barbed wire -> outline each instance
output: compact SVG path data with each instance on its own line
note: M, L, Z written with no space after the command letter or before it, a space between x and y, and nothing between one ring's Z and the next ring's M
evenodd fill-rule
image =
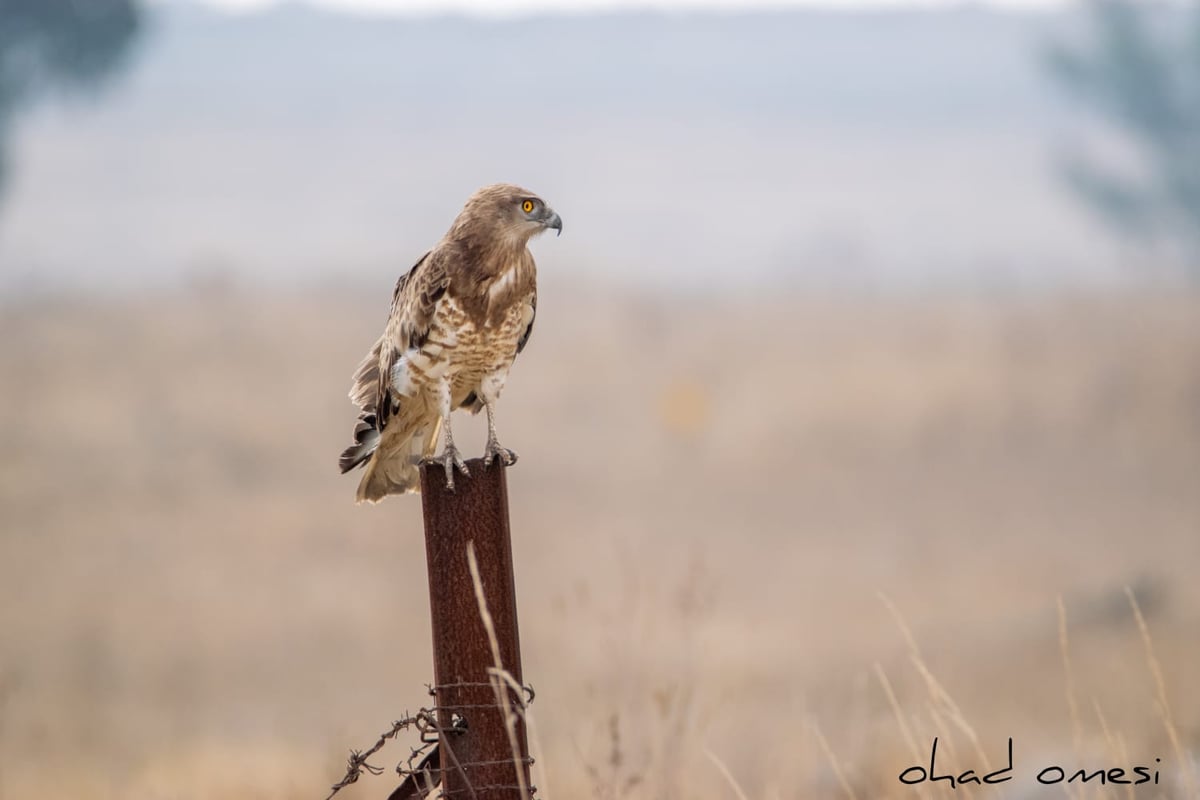
M435 732L438 728L433 710L422 708L414 715L408 715L393 722L391 728L380 735L374 745L365 751L351 750L347 763L347 769L343 778L331 787L331 791L325 800L331 800L342 789L358 780L364 770L375 776L381 775L385 770L368 762L369 758L382 749L388 740L394 738L402 731L413 728L420 732L421 746L413 749L408 761L411 767L417 760L418 756L422 757L437 744L437 737L429 738L428 733L431 729ZM412 771L416 772L420 767L414 767Z
M483 792L503 790L518 791L527 789L531 798L536 796L537 787L533 785L525 787L520 784L485 784L476 786L468 786L462 789L456 790L441 790L440 797L450 797L468 793L473 797L479 792Z
M358 781L364 771L376 777L384 773L385 769L367 761L403 731L410 729L417 731L420 744L410 748L410 756L395 767L396 773L406 781L392 796L411 797L411 792L419 792L422 797L429 797L440 779L438 772L439 743L444 736L461 735L468 730L469 721L461 712L480 709L493 710L500 708L498 702L469 704L447 704L421 708L415 713L394 721L389 729L381 733L373 745L365 750L351 750L347 760L347 768L343 778L333 785L326 800L332 800L340 790ZM455 771L462 776L465 788L449 791L441 790L440 797L466 794L475 799L476 792L524 788L517 784L492 784L472 786L468 777L473 768L517 763L511 759L469 762L459 762L453 747L447 747L447 753ZM513 683L507 686L516 706L523 712L537 695L532 686ZM426 685L429 695L437 697L440 690L467 688L495 688L492 682L459 682L450 684ZM446 729L438 721L439 711L452 713L453 727ZM535 763L531 757L526 756L519 760L528 767ZM535 797L536 787L528 786L529 798ZM411 789L404 791L411 780Z
M437 696L440 689L462 688L467 687L494 689L494 684L489 681L459 681L454 683L442 684L425 684L430 696ZM520 688L525 697L522 699L518 697L521 706L526 707L534 702L536 694L531 684L521 684ZM510 686L510 691L514 688Z

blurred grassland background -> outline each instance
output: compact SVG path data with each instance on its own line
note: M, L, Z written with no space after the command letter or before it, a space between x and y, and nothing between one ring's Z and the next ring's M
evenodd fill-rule
M1151 108L1167 125L1156 139L1070 100L1088 74L1059 44L1104 41L1091 11L964 8L846 12L836 8L742 15L628 13L586 16L374 18L290 5L239 16L182 3L145 6L60 78L26 51L0 64L28 82L0 105L6 161L0 249L0 798L323 798L350 748L364 748L401 713L427 703L431 653L419 502L409 497L362 509L333 464L353 422L348 376L382 327L394 278L441 234L470 190L492 180L519 180L563 213L564 236L534 243L541 276L538 325L498 407L501 439L523 457L509 475L525 675L534 686L534 778L545 798L930 797L895 780L942 736L947 769L1002 765L1008 736L1017 751L1006 798L1119 796L1114 788L1039 787L1041 767L1161 766L1162 780L1134 797L1194 797L1200 709L1200 312L1184 191L1158 193L1140 141L1164 141L1184 185L1192 152L1171 145L1188 116ZM385 775L344 790L345 798L384 797L396 781ZM12 31L32 6L0 1L0 46ZM483 449L481 420L455 421L468 453ZM1144 184L1114 182L1098 165L1150 174ZM1149 655L1125 590L1135 595L1154 644ZM373 761L390 769L408 750L393 744ZM1058 600L1065 609L1069 664L1064 662Z

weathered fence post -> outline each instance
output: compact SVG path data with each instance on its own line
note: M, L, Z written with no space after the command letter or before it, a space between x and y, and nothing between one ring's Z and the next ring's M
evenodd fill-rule
M523 685L505 471L497 462L486 468L480 458L467 461L471 476L456 475L455 490L448 490L441 465L422 466L422 498L430 592L437 716L442 732L439 745L442 793L452 800L524 800L520 786L529 787L529 760L524 721L518 713L512 739L488 671L496 665L491 642L483 621L467 557L468 543L473 543L484 599L493 622L500 660L518 686ZM513 708L522 710L525 700L523 692L505 688Z

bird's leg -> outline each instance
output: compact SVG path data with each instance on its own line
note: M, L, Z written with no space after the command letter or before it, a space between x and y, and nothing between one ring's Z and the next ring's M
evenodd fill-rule
M439 381L438 394L439 413L444 423L445 429L444 446L442 454L434 460L443 465L445 472L447 489L454 490L454 469L456 468L465 476L469 476L469 471L460 453L454 443L451 422L452 413L449 380L445 376Z
M480 384L480 395L486 409L488 425L488 437L484 457L485 466L490 466L493 460L498 458L503 465L508 466L515 464L518 458L517 454L513 451L503 447L498 442L494 418L494 406L504 382L505 373L497 372L485 378Z
M498 458L506 467L516 463L518 456L515 452L500 445L498 441L494 421L494 410L493 403L484 401L488 420L488 436L484 458L485 466L490 466L493 459Z

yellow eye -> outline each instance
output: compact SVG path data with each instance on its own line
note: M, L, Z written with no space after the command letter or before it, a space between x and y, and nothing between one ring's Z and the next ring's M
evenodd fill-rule
M522 204L522 210L526 213L531 213L534 208L534 201L526 199Z

